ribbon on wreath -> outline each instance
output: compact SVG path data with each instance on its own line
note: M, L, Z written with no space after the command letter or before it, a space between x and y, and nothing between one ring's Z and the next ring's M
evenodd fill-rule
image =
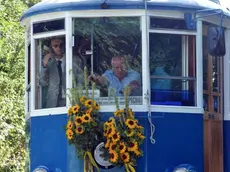
M92 164L97 170L99 172L100 171L98 166L95 161L91 153L92 152L86 151L84 155L84 162L85 160L84 165L84 172L87 172L86 167L86 157L88 156L89 159Z
M127 172L136 172L135 168L133 167L133 163L126 163L125 166Z

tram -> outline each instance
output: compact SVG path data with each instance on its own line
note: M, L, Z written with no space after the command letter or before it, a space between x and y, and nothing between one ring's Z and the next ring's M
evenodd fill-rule
M77 158L75 148L69 144L63 126L66 126L68 108L72 102L67 98L66 94L62 94L63 102L56 104L57 100L53 97L58 93L52 93L56 88L55 81L58 77L49 76L49 83L45 84L41 81L42 73L47 70L47 65L53 61L48 54L61 54L65 56L65 60L62 64L62 75L66 79L62 81L66 88L62 93L73 87L73 72L81 62L76 62L77 57L82 60L81 63L88 68L90 74L97 76L104 76L106 70L111 69L110 77L114 80L113 56L120 56L124 57L130 70L135 71L140 79L139 90L128 97L129 105L135 113L136 117L145 128L145 140L143 146L144 155L137 160L136 171L147 172L230 172L230 136L228 132L230 128L230 91L230 11L221 5L218 0L90 0L44 0L25 11L20 20L21 25L25 27L25 94L25 100L27 144L28 158L26 171L35 172L83 172L83 161ZM105 117L111 116L116 109L114 101L109 95L106 87L97 87L94 96L100 106L100 114ZM119 79L119 84L114 86L117 90L118 98L122 107L122 83ZM99 171L117 172L126 170L121 167L105 168L101 167ZM132 75L126 72L126 76Z

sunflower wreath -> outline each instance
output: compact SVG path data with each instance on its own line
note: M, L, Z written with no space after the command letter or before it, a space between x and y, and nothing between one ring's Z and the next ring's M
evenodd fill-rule
M114 117L110 117L109 120L104 123L104 135L106 139L105 146L109 154L109 161L114 165L124 165L126 169L127 172L135 172L136 159L144 154L140 147L143 142L145 138L144 133L144 128L140 125L133 112L131 108L129 108L127 98L127 94L125 94L125 101L126 107L123 109L119 109L119 108L118 102L115 94L115 98L117 107L117 109L114 113ZM127 92L128 88L127 87L125 92Z
M68 110L68 117L67 124L65 127L66 132L66 136L68 139L69 144L73 144L75 146L78 158L80 159L84 159L84 171L89 172L93 171L93 167L94 165L99 172L99 168L96 163L93 157L91 152L94 150L95 146L99 144L103 138L103 124L100 119L99 112L100 107L97 102L93 100L93 95L89 99L88 92L87 70L86 67L84 72L85 78L85 86L84 90L74 87L75 89L71 90L71 100L73 104ZM95 84L93 84L93 94L94 96L94 88Z

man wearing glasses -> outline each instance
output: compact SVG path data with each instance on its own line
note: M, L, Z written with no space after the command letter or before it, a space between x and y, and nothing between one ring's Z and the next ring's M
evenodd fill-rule
M66 58L64 53L64 49L65 45L63 43L63 39L58 37L54 37L50 40L51 51L49 51L48 55L47 53L43 59L42 64L43 68L42 72L42 76L40 82L42 86L46 86L47 88L46 103L45 108L63 107L66 106ZM78 75L82 75L82 69L77 67L73 69L74 78ZM73 63L79 67L82 63L73 59Z

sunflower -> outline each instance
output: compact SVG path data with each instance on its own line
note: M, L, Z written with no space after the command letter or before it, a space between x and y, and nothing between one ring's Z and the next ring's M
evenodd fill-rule
M119 141L120 139L120 134L121 133L117 132L113 134L112 137L112 141L115 142Z
M145 139L145 137L146 136L142 135L142 133L138 132L137 136L141 139Z
M110 117L108 123L109 124L115 124L115 119L112 117Z
M115 123L115 119L112 117L110 117L108 122L107 120L104 124L104 128L111 127L113 127Z
M93 103L91 99L89 99L85 101L85 106L89 108L91 108Z
M138 150L136 150L134 151L135 155L139 157L141 154L142 153Z
M93 110L94 109L90 108L86 111L87 114L91 114Z
M136 128L140 129L144 129L143 128L141 125L137 124L136 127Z
M71 129L67 129L69 130L66 130L66 134L69 140L71 140L73 136L74 133L73 132Z
M106 137L107 137L107 129L104 129L103 135Z
M116 134L115 128L113 127L112 127L108 129L106 134L108 138L112 137L115 133Z
M68 121L67 126L68 129L72 129L73 125L74 124L70 121Z
M72 113L72 108L69 108L68 111L68 115L69 117Z
M125 122L125 123L128 127L128 128L132 129L136 127L136 120L131 119L127 119Z
M138 144L135 140L134 142L130 142L128 145L128 151L132 151L135 152L133 151L138 150Z
M119 109L119 113L124 113L124 109L121 109L120 111Z
M109 148L111 143L110 140L107 140L105 146L105 148Z
M114 115L117 117L121 116L120 115L120 110L118 110L114 112Z
M118 160L118 155L116 151L111 151L109 152L110 156L110 160L112 163L116 163Z
M83 105L85 101L86 99L86 97L85 96L81 96L80 101Z
M123 154L126 150L126 146L124 142L121 142L119 146L120 155L121 154Z
M100 106L96 103L98 102L94 102L94 106L93 107L97 110L101 109L100 108Z
M75 132L77 133L75 134L80 134L84 133L84 128L81 126L77 126Z
M83 123L84 121L86 123L91 121L92 119L90 115L91 114L86 114L82 116Z
M79 112L80 108L80 106L78 104L72 107L72 112L75 114Z
M122 162L128 163L130 160L130 156L128 152L124 152L126 153L121 154L121 159L124 161Z
M81 116L76 116L75 119L75 125L77 126L83 123L83 120Z
M132 130L128 130L127 132L126 130L126 134L128 137L132 137L134 135L134 131Z
M115 150L117 146L117 144L115 143L111 143L109 147L109 153L111 151L115 151Z

